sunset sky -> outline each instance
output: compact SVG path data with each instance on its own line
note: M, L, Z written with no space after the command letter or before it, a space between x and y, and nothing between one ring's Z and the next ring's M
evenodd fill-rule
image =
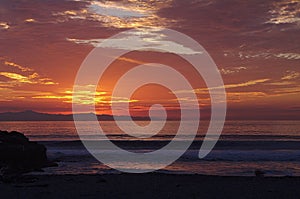
M172 29L183 33L191 37L201 44L211 56L217 65L222 76L227 94L229 118L262 119L274 118L300 119L300 2L296 0L170 0L163 1L155 0L102 1L78 0L0 0L0 112L31 110L48 113L71 113L73 84L78 70L82 62L92 49L103 40L120 32L132 28L152 27ZM135 52L118 59L106 77L106 85L97 94L98 111L102 114L111 114L108 108L111 91L119 72L126 67L154 61L172 65L180 70L184 70L187 64L172 55L158 56L156 52L150 52L146 55ZM173 110L177 109L178 105L174 97L166 88L150 86L147 92L138 92L132 97L131 104L136 115L143 115L149 103L161 103ZM207 94L200 92L205 90L205 85L200 81L195 83L201 109L209 109L209 100ZM140 29L141 33L140 37L147 39L148 31ZM120 102L124 99L114 99ZM165 42L159 37L160 42ZM189 75L193 76L192 70Z

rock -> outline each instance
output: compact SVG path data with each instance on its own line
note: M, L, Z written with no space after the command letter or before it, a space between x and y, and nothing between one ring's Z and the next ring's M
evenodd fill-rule
M55 166L55 163L48 162L46 151L46 147L43 145L35 142L29 141L29 139L21 133L14 131L10 132L4 131L0 131L0 175L2 178L6 178L11 175L13 176L28 172L35 170L39 170L42 168L50 166Z
M265 173L265 172L257 169L256 171L255 169L255 176L258 177L264 177Z
M10 133L6 131L0 131L0 144L1 142L4 143L9 143L14 144L12 143L19 144L24 144L29 142L28 138L21 133L14 131L10 132Z

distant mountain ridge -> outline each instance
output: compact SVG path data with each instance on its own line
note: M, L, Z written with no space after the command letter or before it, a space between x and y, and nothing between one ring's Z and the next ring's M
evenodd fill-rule
M26 110L28 111L16 112L8 112L0 113L0 121L73 121L73 114L52 114L36 112L31 110ZM80 114L75 114L75 116L78 120L85 121L89 121L93 120L94 116L97 116L98 120L103 121L111 121L115 118L111 115L104 115L106 114L100 115L96 115L93 113L82 113ZM128 120L132 117L126 116L115 116L117 119L122 120ZM131 119L136 120L141 120L139 121L145 120L149 120L149 118L147 117L134 117Z

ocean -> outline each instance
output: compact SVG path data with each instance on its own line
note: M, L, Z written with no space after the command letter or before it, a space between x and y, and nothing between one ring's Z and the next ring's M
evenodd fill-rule
M222 134L215 148L203 159L198 159L198 154L201 143L203 139L208 122L204 121L192 145L177 161L163 169L156 171L163 173L190 174L196 174L230 176L251 176L255 175L255 170L260 170L264 172L266 176L300 176L300 121L226 121ZM0 122L0 130L17 131L24 133L30 140L40 142L46 146L49 159L56 161L59 166L51 168L44 169L44 172L34 174L89 174L120 173L119 171L106 166L94 158L84 147L79 138L73 121L47 121L29 122L25 122ZM115 143L125 149L131 151L138 153L143 153L156 150L170 142L174 136L179 123L178 121L168 121L164 129L158 134L150 138L139 139L123 133L116 127L112 121L102 121L101 125L106 131L106 136ZM84 130L84 135L80 138L93 142L101 142L104 138L92 132L99 125L92 122L82 121L82 126ZM147 125L147 121L138 121L139 125ZM119 163L128 166L128 162ZM186 132L187 136L189 132L187 128ZM179 139L185 140L184 136ZM135 168L134 164L131 168Z

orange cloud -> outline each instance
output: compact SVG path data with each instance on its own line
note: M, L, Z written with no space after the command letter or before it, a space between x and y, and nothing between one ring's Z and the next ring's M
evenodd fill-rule
M12 72L4 71L0 72L0 76L1 75L10 79L14 81L10 81L2 82L0 83L5 83L7 85L11 85L15 83L22 83L33 84L50 85L59 84L55 82L50 78L44 77L42 77L36 72L31 68L23 66L13 62L9 61L5 61L2 63L7 66L16 68L20 70L23 74L15 73L17 72Z
M300 73L299 72L291 71L287 71L288 74L282 77L281 80L289 80L298 79L296 78L300 77Z
M10 27L7 22L0 22L0 29L2 29L6 30L10 28Z
M223 88L227 89L243 87L246 87L269 81L271 79L258 79L256 80L251 80L246 82L234 84L228 84L223 86L217 87L209 88L211 90ZM189 90L179 90L174 92L177 93L189 93L194 92L199 94L203 94L207 93L208 89L208 88L197 88L199 89Z
M0 72L0 75L4 76L11 79L16 80L21 83L31 83L29 84L33 83L30 79L30 78L24 76L16 73L6 72Z
M32 69L30 69L30 68L19 65L13 62L5 61L4 64L8 66L15 67L19 69L24 72L28 71L32 71Z
M36 22L36 20L32 18L30 18L23 21L26 21L24 22L31 23Z
M16 81L16 83L21 83L36 84L49 85L58 84L54 82L50 79L48 78L44 79L46 78L39 79L39 74L35 73L32 74L28 76L25 76L20 74L9 72L0 72L0 76L1 75L5 77L9 78ZM11 83L13 82L9 82L7 83Z

